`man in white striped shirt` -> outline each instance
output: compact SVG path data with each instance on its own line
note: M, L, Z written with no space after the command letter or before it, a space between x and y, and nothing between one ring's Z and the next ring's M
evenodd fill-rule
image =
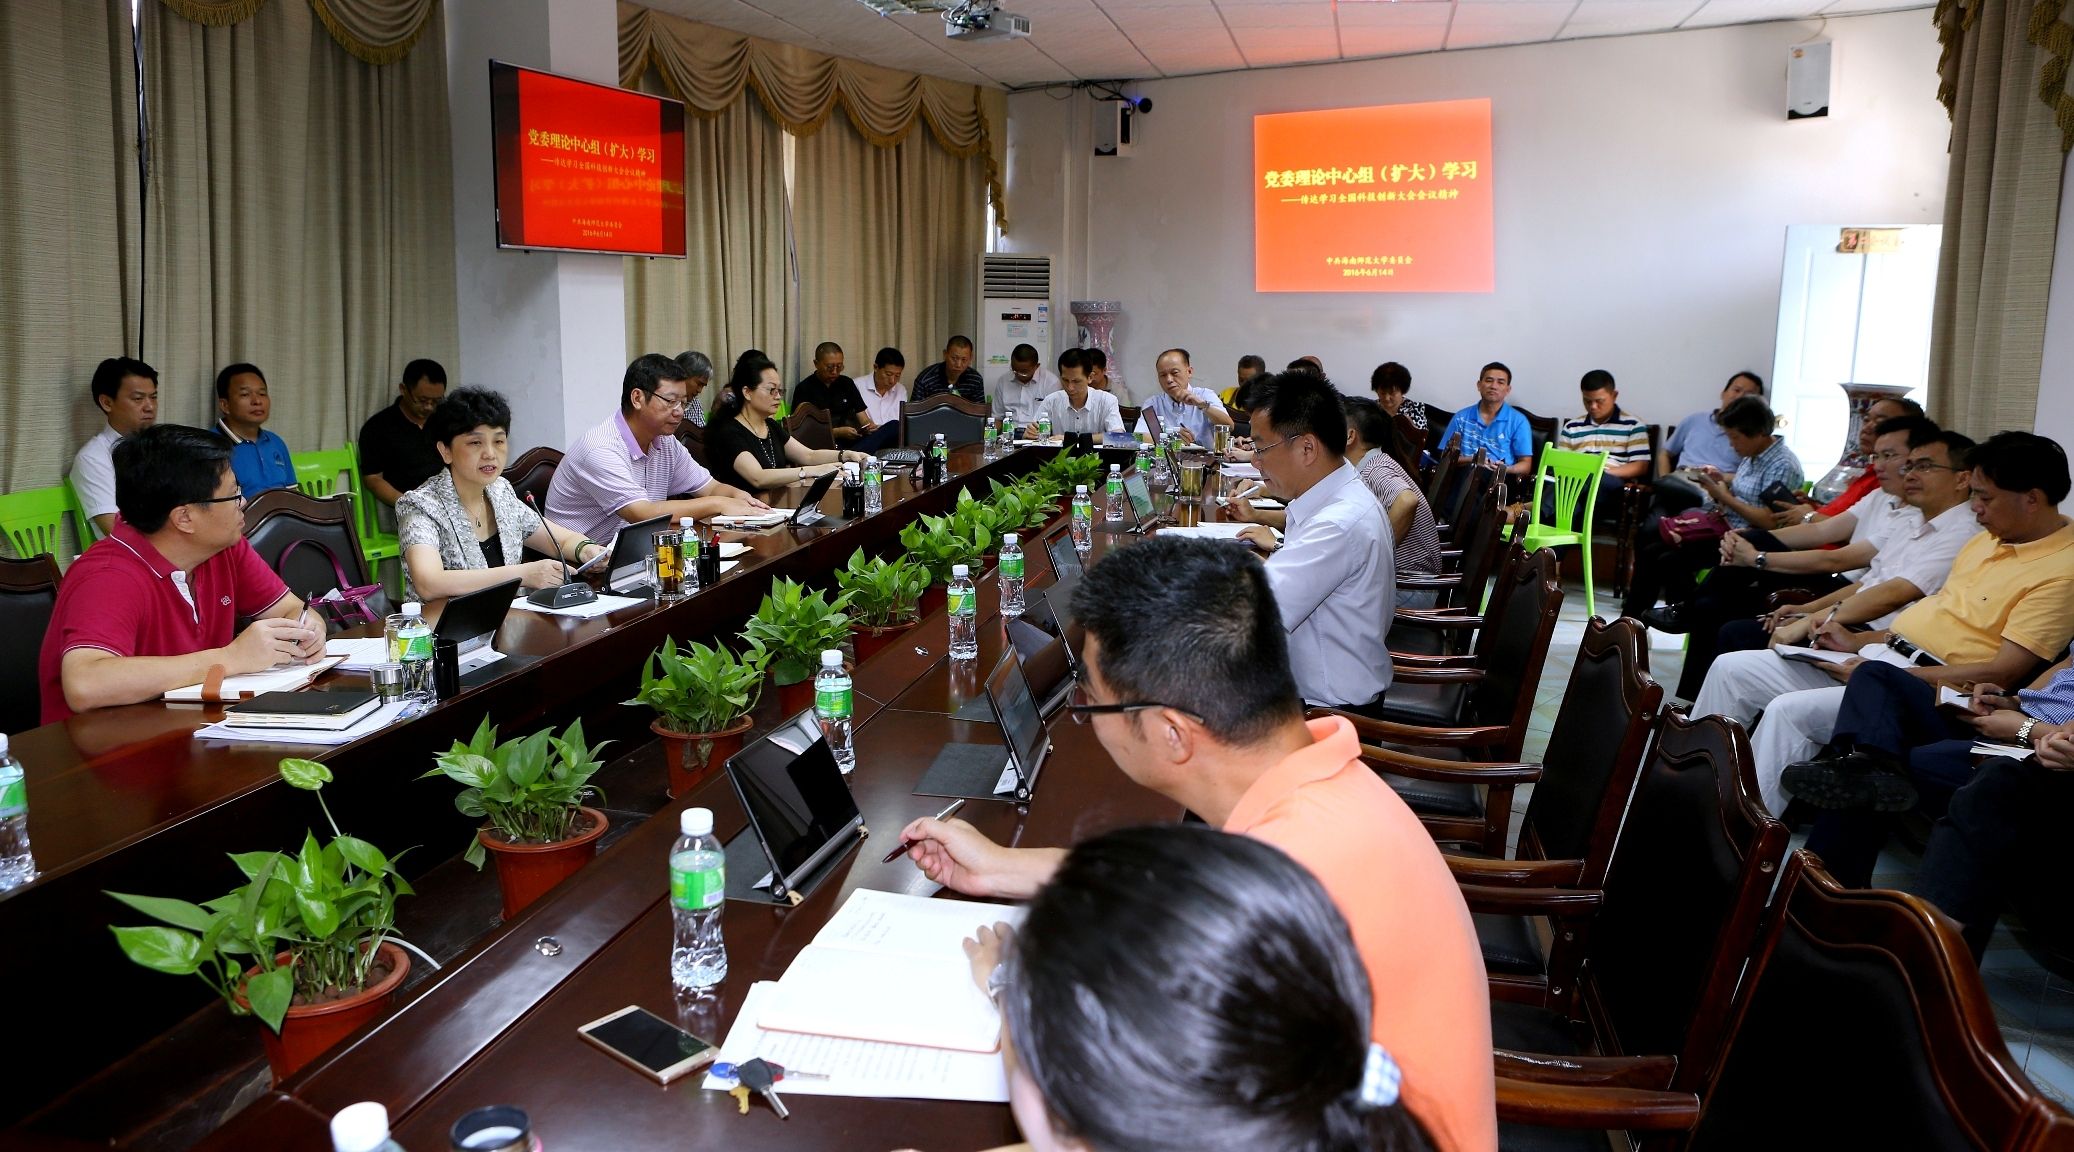
M1597 519L1606 526L1618 525L1621 493L1627 481L1647 478L1651 465L1647 427L1618 407L1616 382L1611 373L1601 368L1586 372L1579 383L1585 410L1583 417L1566 420L1559 432L1557 447L1564 450L1602 455L1605 464L1596 511Z

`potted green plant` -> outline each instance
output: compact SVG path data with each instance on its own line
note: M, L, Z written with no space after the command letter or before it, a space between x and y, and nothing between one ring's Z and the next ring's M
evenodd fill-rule
M861 547L850 557L845 568L836 573L839 588L850 598L847 610L851 618L850 630L855 659L861 663L914 625L919 615L920 598L930 583L929 573L921 564L904 555L888 559L867 558Z
M788 578L776 580L745 627L744 639L768 653L771 678L779 690L779 704L787 716L803 709L812 702L813 682L824 650L841 647L849 635L850 618L845 611L851 598L847 592L837 594L832 600L824 590L810 589Z
M442 775L464 786L454 803L462 814L487 821L470 841L463 858L480 870L488 853L495 856L505 919L509 920L595 856L598 841L610 825L604 812L581 803L597 791L589 781L604 764L598 755L606 745L586 746L579 719L557 737L551 728L500 744L487 715L469 741L455 743L422 778Z
M113 898L161 923L147 927L112 926L118 945L133 962L158 972L198 976L218 992L234 1014L256 1016L265 1026L265 1049L277 1083L382 1012L411 969L407 946L394 932L396 898L413 892L391 859L372 844L340 833L320 793L332 775L322 763L286 758L278 768L288 785L316 793L333 838L322 845L310 831L296 854L266 851L231 854L230 859L246 877L245 885L199 905L176 899L109 893Z
M953 565L963 562L977 569L980 558L992 541L991 536L981 536L982 529L969 518L960 521L953 515L940 516L922 515L901 530L899 537L904 553L929 572L930 583L919 602L919 612L926 614L943 605L945 587L949 582Z
M705 780L739 750L752 722L750 716L761 695L769 655L753 640L741 656L721 644L710 647L693 641L681 652L669 636L646 664L637 696L625 704L649 706L658 713L650 728L662 739L668 776L668 796L681 799Z
M1021 525L1020 500L1014 501L1012 511L1008 502L990 498L986 500L975 498L969 489L960 492L951 514L953 532L971 541L976 549L974 560L990 556L997 550L1000 538L1004 533L1018 530Z

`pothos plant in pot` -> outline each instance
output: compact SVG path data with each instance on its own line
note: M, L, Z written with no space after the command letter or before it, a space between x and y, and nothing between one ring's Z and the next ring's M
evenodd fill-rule
M919 603L931 580L926 567L905 555L888 558L868 558L860 547L848 560L846 567L835 573L839 588L850 598L846 613L851 617L851 636L856 660L861 663L914 625L919 616Z
M256 1016L265 1027L265 1050L276 1083L382 1012L412 966L406 943L394 934L396 899L413 893L392 859L368 842L341 833L320 792L332 777L325 765L305 759L285 759L278 768L284 782L315 794L333 837L323 844L310 831L296 853L261 851L230 854L247 883L222 896L196 904L172 898L107 893L115 899L161 923L142 927L112 926L118 945L133 962L155 971L199 977L217 991L234 1014Z
M991 532L968 519L961 521L954 515L940 516L922 515L901 530L899 538L904 553L927 571L930 581L920 602L920 610L925 613L942 605L945 586L950 582L952 566L962 563L977 568L981 557L993 543Z
M843 591L831 598L825 590L810 589L793 580L782 578L775 580L745 627L744 640L768 652L770 677L779 690L780 707L789 715L805 708L812 701L813 683L824 650L842 648L849 635L851 619L846 611L852 596Z
M662 738L671 797L680 798L699 785L741 748L752 721L750 716L761 696L770 654L754 639L739 655L722 645L708 646L693 641L681 652L668 636L649 657L636 696L625 704L650 706L657 714L650 729Z
M471 839L463 858L480 869L488 855L495 858L505 920L509 920L567 876L574 874L592 859L610 822L601 810L583 804L584 799L603 796L590 780L603 765L599 755L609 742L587 746L579 719L558 736L550 728L500 743L487 715L468 742L456 741L420 779L442 775L464 786L454 803L462 814L487 821Z

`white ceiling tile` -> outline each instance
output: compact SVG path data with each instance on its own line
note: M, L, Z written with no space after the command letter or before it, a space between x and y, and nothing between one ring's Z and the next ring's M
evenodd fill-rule
M1704 6L1679 26L1685 28L1708 27L1750 22L1801 19L1813 16L1826 6L1827 0L1709 0Z
M1826 16L1914 9L1930 9L1933 5L1922 0L1838 0L1820 11Z
M1447 36L1446 48L1453 49L1546 41L1553 37L1577 5L1576 0L1460 0Z
M1704 0L1584 0L1561 27L1560 38L1652 33L1673 28L1700 8Z
M1381 28L1342 28L1340 37L1342 54L1348 59L1438 51L1443 48L1447 28L1442 24Z

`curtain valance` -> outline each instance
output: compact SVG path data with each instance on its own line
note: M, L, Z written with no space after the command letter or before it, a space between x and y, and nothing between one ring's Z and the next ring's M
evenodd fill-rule
M2074 61L2074 28L2067 0L2034 0L2025 23L2025 38L2039 49L2037 94L2051 111L2061 136L2060 149L2064 153L2074 147L2074 94L2069 91L2070 61ZM1942 48L1939 63L1939 98L1949 112L1954 114L1961 85L1962 43L1975 28L1983 9L1989 4L2006 5L2010 0L1939 0L1932 12ZM2020 4L2013 7L2012 14L2022 19Z
M438 0L307 0L333 39L352 56L376 66L396 63L409 53L424 31ZM254 16L267 0L160 0L166 9L190 21L212 26L237 25Z

